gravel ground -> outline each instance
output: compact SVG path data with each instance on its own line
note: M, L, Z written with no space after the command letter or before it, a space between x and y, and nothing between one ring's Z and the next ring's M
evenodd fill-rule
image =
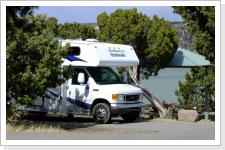
M150 120L146 119L140 119L134 122L126 122L119 118L113 118L112 123L108 124L96 124L92 118L85 118L79 117L71 118L51 116L52 117L36 118L26 118L27 121L38 122L47 122L53 124L58 124L67 132L63 133L39 133L17 132L6 132L6 140L215 140L215 121L200 121L195 123L189 122L185 122L167 119L154 119Z

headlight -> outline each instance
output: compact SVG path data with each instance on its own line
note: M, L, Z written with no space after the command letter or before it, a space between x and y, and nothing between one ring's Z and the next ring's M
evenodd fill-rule
M116 101L119 100L124 100L124 95L112 94L112 99Z
M140 94L140 99L143 99L143 94Z

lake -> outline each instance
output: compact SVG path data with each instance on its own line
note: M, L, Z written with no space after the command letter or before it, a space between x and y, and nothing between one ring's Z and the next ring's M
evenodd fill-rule
M161 101L163 100L168 103L173 103L178 102L178 99L174 92L175 90L179 88L178 84L179 80L183 82L186 81L185 76L188 71L190 74L190 68L166 68L159 71L157 76L153 76L151 77L147 80L141 80L142 85L146 88L157 98ZM144 102L147 104L151 103L145 98L144 97Z

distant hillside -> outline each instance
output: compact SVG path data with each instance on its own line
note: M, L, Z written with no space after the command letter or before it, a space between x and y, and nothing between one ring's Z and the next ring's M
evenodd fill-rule
M193 35L191 35L188 31L187 27L187 23L181 22L171 22L172 27L176 29L178 34L179 40L178 45L179 43L179 47L180 47L187 50L194 51L194 47L192 43Z
M181 22L171 22L172 27L176 29L179 37L179 41L178 43L180 48L182 48L190 51L194 51L194 47L192 43L193 36L188 32L187 27L187 23ZM95 29L96 31L99 30L99 26L98 28L97 23L86 23L92 25Z

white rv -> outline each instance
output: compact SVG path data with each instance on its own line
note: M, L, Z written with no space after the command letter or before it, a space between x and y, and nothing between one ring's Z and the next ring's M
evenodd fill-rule
M108 123L113 115L120 115L124 120L133 121L137 119L141 110L141 108L145 106L142 102L143 96L143 91L139 88L125 83L114 71L110 66L137 66L139 62L134 50L131 46L119 44L104 43L94 39L88 39L84 41L80 40L58 39L60 43L64 46L68 43L70 44L71 50L66 56L61 66L66 69L70 64L76 72L71 75L72 77L63 84L55 88L50 88L45 92L46 96L44 97L38 97L33 105L25 108L27 111L48 112L55 112L71 114L91 114L98 123Z

